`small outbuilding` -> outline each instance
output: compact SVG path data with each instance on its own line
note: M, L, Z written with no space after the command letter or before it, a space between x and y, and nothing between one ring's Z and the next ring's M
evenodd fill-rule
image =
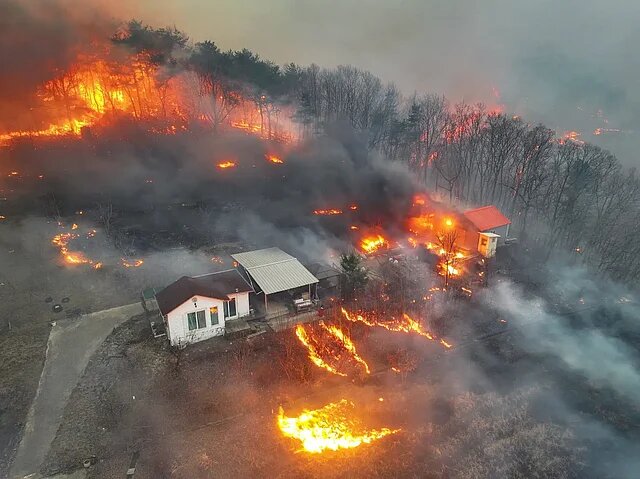
M496 206L489 205L483 207L464 211L463 215L467 224L463 236L463 243L465 248L478 251L483 256L489 258L494 256L498 242L507 239L511 222Z
M158 307L164 319L167 335L173 346L201 341L214 336L223 335L228 323L250 315L249 294L254 289L236 269L192 277L184 276L165 288L155 295Z

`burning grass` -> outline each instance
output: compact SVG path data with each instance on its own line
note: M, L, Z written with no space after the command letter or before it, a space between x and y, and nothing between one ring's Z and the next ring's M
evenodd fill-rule
M228 169L236 167L236 162L230 160L226 160L218 163L217 166L220 169Z
M359 369L366 374L370 374L370 369L368 364L358 353L354 344L349 336L336 325L328 325L321 321L316 328L306 325L299 324L296 328L295 333L297 337L307 350L309 360L318 367L339 376L346 377L349 366Z
M339 215L343 214L343 210L341 209L336 208L332 208L330 209L317 209L313 211L314 216L315 215L324 216L328 216Z
M279 156L271 154L267 154L266 156L265 154L265 158L268 162L276 164L283 164L284 162Z
M367 429L357 417L355 403L344 399L337 402L328 404L321 408L314 410L305 409L298 417L288 417L284 415L284 410L280 406L277 421L279 429L283 435L300 441L303 451L311 453L321 453L328 450L334 451L359 447L363 444L369 444L386 436L398 433L400 429L381 428L377 429Z
M65 264L71 266L83 264L92 265L95 269L99 269L103 266L101 262L95 262L94 260L90 259L83 253L79 251L74 251L70 249L69 244L71 241L80 237L78 233L65 232L54 235L51 241L59 250L61 256ZM96 231L92 230L86 235L91 238ZM78 225L74 224L71 230L76 230Z
M392 317L389 321L384 321L371 315L366 316L349 312L345 308L341 308L342 315L349 321L363 324L370 327L380 327L393 332L398 332L416 334L432 341L438 341L441 345L447 349L451 348L452 344L441 338L437 338L431 333L425 330L421 323L415 320L405 313L399 318Z

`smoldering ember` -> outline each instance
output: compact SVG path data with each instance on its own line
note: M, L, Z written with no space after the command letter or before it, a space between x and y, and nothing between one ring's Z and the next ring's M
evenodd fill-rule
M640 306L640 179L609 152L572 135L530 122L504 104L467 103L431 93L408 94L368 72L352 66L278 65L248 50L225 50L212 41L196 41L175 27L157 27L138 21L120 21L60 2L29 3L11 0L0 5L0 56L4 66L0 82L0 355L0 477L103 478L319 477L530 478L633 478L640 472Z

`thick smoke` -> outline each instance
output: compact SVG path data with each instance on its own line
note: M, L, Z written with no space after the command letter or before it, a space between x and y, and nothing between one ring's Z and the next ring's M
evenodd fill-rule
M196 39L208 39L213 35L222 48L248 48L279 63L294 61L304 65L315 63L325 66L349 64L371 71L385 80L394 82L403 90L446 94L454 101L505 103L508 109L532 122L541 121L560 131L580 130L585 140L592 141L612 150L627 165L637 165L639 95L635 80L640 74L635 47L640 40L636 26L640 13L640 5L635 1L601 2L597 0L558 2L548 0L533 2L503 0L431 2L412 0L402 2L370 1L366 6L354 1L296 2L295 6L284 0L265 3L258 0L241 2L225 1L211 5L211 15L203 15L203 4L187 0L177 5L172 2L143 2L136 12L151 22L181 25ZM598 127L624 130L625 132L593 136L591 132Z
M119 138L126 134L129 142L116 141L108 133L84 140L52 145L47 151L47 160L42 162L41 149L25 145L17 145L10 156L25 176L45 176L34 185L42 199L56 194L62 216L72 215L79 210L94 210L100 206L112 205L116 216L136 218L149 235L162 231L182 232L193 244L238 241L258 247L279 245L307 258L320 257L327 258L330 248L346 249L344 242L351 224L383 225L390 231L404 217L416 187L404 167L385 162L369 153L354 133L343 126L326 136L299 146L268 145L255 138L241 134L217 135L198 132L175 136L158 136L121 125L117 127ZM340 208L346 213L335 217L314 216L313 209ZM271 163L264 157L273 153L282 159L282 164ZM236 167L221 170L216 164L232 160ZM35 204L33 214L41 213L41 202ZM349 210L350 205L357 205L357 211Z
M637 398L640 393L639 359L637 341L640 334L637 318L640 313L637 296L625 287L593 276L588 272L556 258L555 267L547 273L545 286L537 291L529 285L524 287L507 280L499 281L481 294L482 303L498 311L501 317L507 318L518 348L530 355L530 367L520 365L524 382L547 384L538 396L538 415L555 423L567 425L581 444L586 448L584 477L632 477L640 466L637 459L640 448L637 431L626 429L638 419Z
M2 67L0 78L0 130L13 130L23 125L33 126L34 119L29 114L29 107L36 99L32 96L38 87L67 69L74 61L83 48L90 48L95 38L108 38L114 31L117 25L96 2L88 3L67 2L60 0L48 0L36 2L30 2L22 0L3 0L0 4L0 63Z

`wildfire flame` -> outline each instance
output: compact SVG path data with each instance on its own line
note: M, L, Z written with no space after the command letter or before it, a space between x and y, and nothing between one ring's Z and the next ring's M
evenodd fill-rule
M70 250L69 243L80 236L79 234L67 232L56 234L50 242L58 248L64 262L69 265L89 264L94 266L97 270L103 265L100 263L96 263L88 258L82 252ZM74 224L72 228L73 230L77 229L77 225ZM90 232L86 237L90 237L94 236ZM99 264L101 266L95 266Z
M358 354L355 346L349 337L345 335L341 329L333 325L327 327L324 323L320 324L330 333L338 339L356 362L362 366L367 374L370 374L370 370L368 365Z
M279 157L275 155L266 154L265 157L269 162L277 164L282 164L284 163L282 159Z
M378 234L376 235L366 236L361 240L360 245L362 252L369 254L373 253L383 248L388 247L388 242L383 235Z
M218 109L226 111L223 118L214 117L206 106L192 97L191 78L186 74L166 80L147 52L130 55L112 54L113 45L98 38L94 40L98 47L92 55L78 54L70 67L51 80L43 83L33 92L38 101L33 108L29 108L36 118L36 123L13 130L0 131L0 145L18 138L30 137L80 136L86 127L102 125L116 117L150 121L150 132L171 135L186 130L191 123L219 125L236 129L268 139L289 143L295 140L293 124L284 124L267 110L272 107L264 96L258 100L235 93L232 98L214 98Z
M331 208L333 209L317 209L313 211L314 216L315 215L328 216L335 215L339 215L343 213L343 210L335 208Z
M217 164L217 167L221 169L225 169L232 168L236 166L236 164L234 161L228 160L226 161L224 161Z
M361 421L354 417L355 409L354 403L345 399L329 404L315 410L304 409L298 417L288 417L284 415L284 410L280 406L277 421L279 429L284 436L300 440L303 450L310 453L321 453L326 450L337 451L341 449L348 449L357 447L363 444L369 444L386 436L397 433L400 429L383 428L379 429L367 429L362 426Z
M124 258L121 258L121 264L126 268L136 268L141 266L144 262L144 260L140 259L128 260Z
M402 318L393 318L387 322L374 317L367 317L360 314L355 314L348 312L345 308L341 308L342 315L349 321L362 323L370 327L381 327L393 332L414 333L433 341L437 340L434 335L424 329L422 325L407 314L403 314ZM441 338L438 342L448 349L453 346Z
M366 374L370 374L370 369L366 361L359 356L355 346L349 337L339 328L333 325L327 325L323 322L319 322L320 329L315 333L301 324L296 327L296 335L300 341L307 349L309 358L315 365L332 373L346 378L347 374L341 370L345 362L350 362L357 365L363 369Z

